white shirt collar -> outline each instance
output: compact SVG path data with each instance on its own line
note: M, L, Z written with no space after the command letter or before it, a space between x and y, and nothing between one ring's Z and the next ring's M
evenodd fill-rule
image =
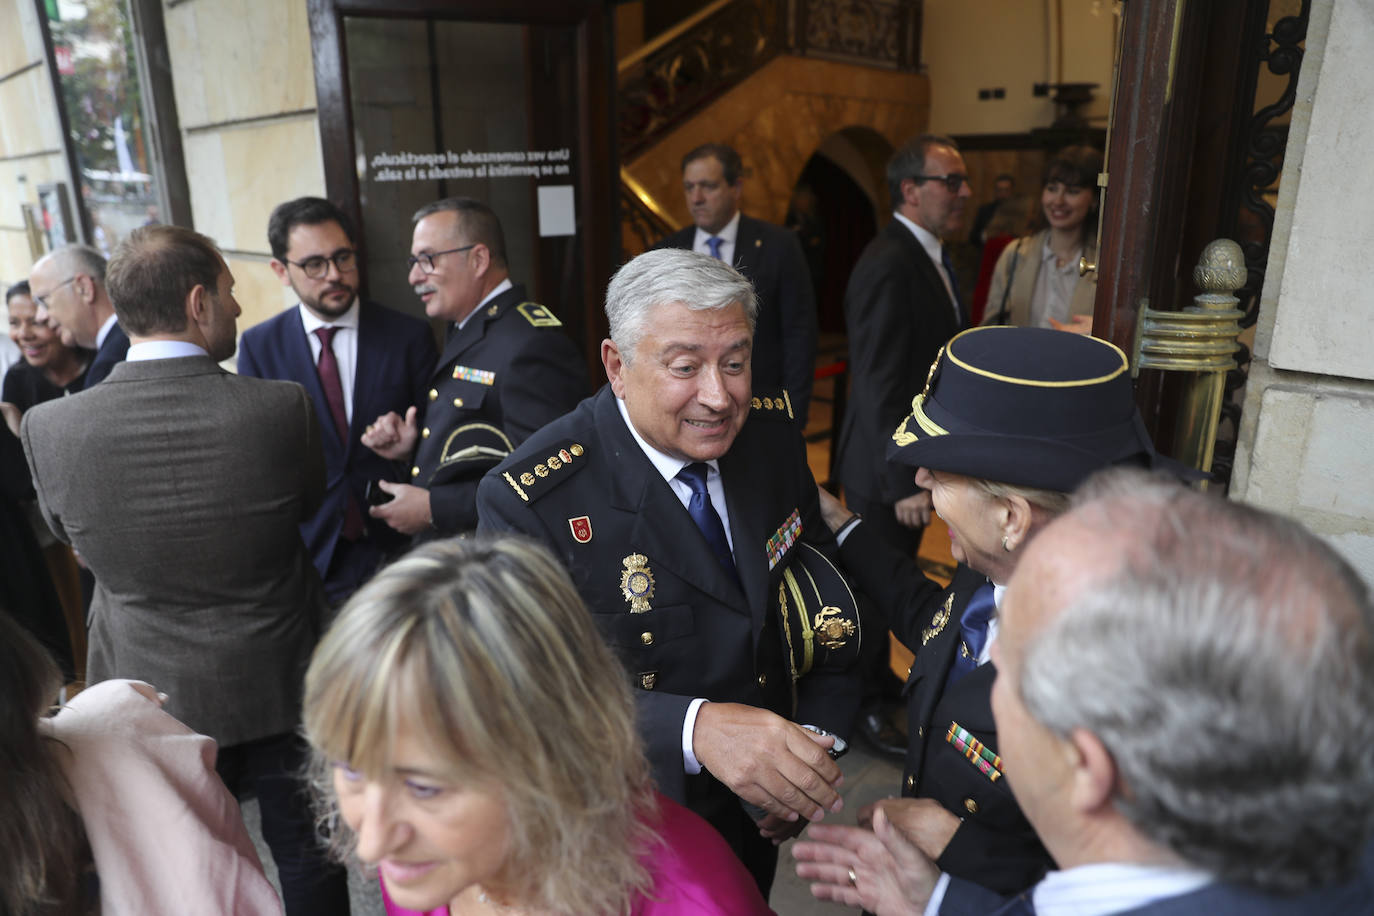
M942 244L939 238L898 211L894 211L892 215L911 231L933 262L937 265L943 265L942 250Z
M209 357L208 352L203 348L187 341L175 340L151 340L131 345L126 356L126 361L133 362L148 360L180 358L198 356Z
M1051 269L1064 273L1072 272L1076 275L1078 267L1078 262L1083 252L1083 247L1079 246L1074 256L1069 259L1063 267L1055 265L1056 255L1050 245L1050 238L1047 233L1042 250L1042 262Z
M460 329L464 327L472 317L476 314L489 302L496 297L513 287L513 284L509 277L506 277L481 300L476 307L459 321L455 323L455 328Z
M694 250L706 247L706 240L712 237L720 238L724 243L732 249L736 242L738 234L741 212L737 209L732 218L719 232L712 234L698 227L696 233L693 246Z
M1032 899L1037 916L1101 916L1139 908L1155 901L1184 895L1212 883L1215 878L1207 872L1181 866L1153 866L1118 863L1102 863L1079 866L1061 871L1051 871L1032 890Z
M111 314L102 325L97 334L96 341L96 347L97 351L101 347L111 331L117 323L117 315Z
M617 406L622 417L633 437L651 463L666 481L672 482L683 468L692 463L663 453L650 444L640 435L630 418L624 399L616 398ZM717 475L719 471L718 460L713 459L705 462Z
M347 311L337 319L327 320L322 319L303 304L299 304L298 309L306 335L312 335L316 329L323 327L332 327L357 329L359 324L360 306L359 300L356 296Z

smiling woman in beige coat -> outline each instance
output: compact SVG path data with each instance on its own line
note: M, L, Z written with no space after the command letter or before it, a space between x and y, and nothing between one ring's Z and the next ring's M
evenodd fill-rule
M1079 277L1078 266L1081 256L1093 261L1096 253L1096 219L1099 203L1096 183L1103 164L1102 154L1089 146L1067 147L1048 162L1044 175L1038 230L1003 249L995 268L988 296L987 316L982 323L1053 328L1090 333L1096 285L1095 276Z

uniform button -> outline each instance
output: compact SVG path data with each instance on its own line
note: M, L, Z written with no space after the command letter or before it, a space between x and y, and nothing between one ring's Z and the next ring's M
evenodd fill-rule
M455 398L453 401L453 406L456 408L460 408L463 406L464 402L462 398Z
M422 438L428 439L430 435L430 430L427 426L426 428L422 429L421 434Z
M917 732L918 738L924 738L924 726L919 726Z
M766 674L760 674L757 679L758 685L762 688L767 688L768 679Z
M431 389L428 393L428 398L432 401L437 399L438 393L436 389Z
M654 641L653 633L647 630L640 635L641 643L645 646L651 646Z
M915 781L914 774L908 774L905 781L905 786L908 791L914 791Z
M420 470L418 466L413 466L411 470L411 474L412 478L419 476Z
M971 814L977 814L979 810L979 805L973 798L969 797L963 800L963 804L966 810Z

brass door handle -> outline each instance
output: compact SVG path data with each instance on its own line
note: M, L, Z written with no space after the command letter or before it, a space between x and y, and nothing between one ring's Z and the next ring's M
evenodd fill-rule
M1096 271L1097 266L1095 261L1089 261L1086 256L1081 256L1078 265L1078 273L1080 277L1084 276L1089 273Z

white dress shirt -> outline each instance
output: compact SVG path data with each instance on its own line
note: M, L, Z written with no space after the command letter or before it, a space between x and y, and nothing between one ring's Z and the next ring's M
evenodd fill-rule
M631 421L624 399L617 399L617 406L632 436L656 470L661 474L685 509L692 495L691 487L676 478L683 468L692 463L663 453L643 439ZM720 517L730 549L733 555L733 541L718 460L706 461L708 469L706 485L714 508ZM705 698L695 698L689 706L684 719L681 739L685 772L690 775L699 774L702 768L694 753L692 740L696 716Z
M1067 322L1071 314L1071 302L1080 278L1078 271L1078 263L1082 253L1082 247L1061 267L1056 264L1056 256L1050 246L1050 237L1047 232L1041 253L1042 263L1038 273L1030 302L1029 315L1029 325L1035 327L1050 328L1050 318L1060 322Z
M302 304L297 306L315 365L318 366L323 347L320 338L315 332L318 328L331 327L338 329L333 337L331 346L338 368L347 422L352 423L353 399L358 347L358 331L360 308L359 301L356 297L346 313L331 321L321 319Z
M97 334L96 339L95 348L97 351L101 347L113 328L117 323L117 315L111 314L102 325Z
M955 295L951 277L945 267L942 253L943 249L941 239L895 210L892 215L910 230L936 267L938 273L945 285L950 301L953 305L956 323L962 323L963 318L960 312L958 299Z
M1106 916L1137 909L1158 901L1183 896L1213 883L1214 877L1206 872L1181 866L1159 866L1118 863L1098 863L1051 871L1032 888L1031 897L1036 916ZM942 872L924 912L924 916L938 916L951 876Z
M731 219L714 237L721 239L720 252L720 260L733 265L740 220L741 212L737 210ZM708 240L714 236L698 227L694 239L693 250L699 253L711 255Z
M182 358L196 356L209 356L208 352L198 345L183 340L150 340L131 345L124 361L131 362L160 359Z

